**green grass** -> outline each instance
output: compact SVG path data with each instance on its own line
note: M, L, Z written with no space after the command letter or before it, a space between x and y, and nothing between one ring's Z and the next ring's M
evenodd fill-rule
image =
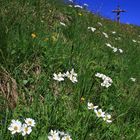
M116 23L80 9L72 8L55 1L47 0L21 0L14 0L10 1L1 1L0 16L0 66L0 89L4 89L5 91L0 90L0 140L48 140L47 136L51 129L67 132L70 134L73 140L140 140L140 92L139 80L140 76L139 72L140 68L140 28L132 25L119 25ZM36 120L36 126L28 137L23 137L20 135L12 135L8 129L12 119L18 119L23 122L23 119L30 117ZM62 82L53 81L53 73L70 71L73 67L78 76L78 82L74 84L69 80ZM97 105L112 116L112 123L107 123L97 117L94 111L88 110L87 105L88 101L92 102ZM108 88L102 87L100 79L95 77L96 72L102 73L112 78L113 84ZM115 47L123 49L123 53L114 53L111 48L107 47L104 43L109 43ZM18 101L15 107L11 107L14 101L13 95L17 92L18 96ZM97 28L94 33L87 29L89 26ZM17 89L15 89L11 79L15 79L17 85ZM109 38L105 38L102 32L108 33ZM137 78L135 83L130 80L131 77ZM66 27L61 26L59 22L64 22ZM32 33L36 34L35 38L30 37ZM114 39L118 37L122 38L119 41ZM102 22L103 26L99 26L98 22ZM81 97L85 98L85 101L81 102ZM116 31L116 34L112 34L111 31ZM134 38L137 42L135 43L132 41ZM7 85L8 81L10 84L9 88ZM5 80L7 76L9 81ZM83 14L80 17L79 13Z

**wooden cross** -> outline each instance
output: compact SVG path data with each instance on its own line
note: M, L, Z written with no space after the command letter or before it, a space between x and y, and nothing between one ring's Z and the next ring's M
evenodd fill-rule
M120 13L123 12L127 12L124 10L120 9L120 6L117 6L119 7L115 10L112 10L113 13L116 13L117 18L116 18L118 23L120 23Z

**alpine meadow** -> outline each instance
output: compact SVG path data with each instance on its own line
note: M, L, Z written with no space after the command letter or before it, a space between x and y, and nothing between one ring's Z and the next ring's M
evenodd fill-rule
M134 25L120 24L88 11L85 6L76 5L57 0L0 0L0 90L0 140L140 140L140 27Z

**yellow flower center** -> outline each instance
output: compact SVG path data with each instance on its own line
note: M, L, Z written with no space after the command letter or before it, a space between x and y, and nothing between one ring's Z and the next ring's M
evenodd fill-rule
M25 127L25 132L28 132L28 127Z
M66 140L69 140L69 137L66 137Z
M36 34L32 33L31 36L32 38L36 38L37 37Z
M33 123L31 121L27 121L29 122L27 123L31 125Z
M101 112L98 112L99 117L101 114Z
M14 126L14 130L17 131L18 129L18 127L16 126Z

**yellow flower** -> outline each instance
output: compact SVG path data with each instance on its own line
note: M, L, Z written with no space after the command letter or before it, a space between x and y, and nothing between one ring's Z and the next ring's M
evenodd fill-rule
M85 98L83 97L81 97L80 101L83 102L85 101Z
M82 16L82 14L80 13L77 14L80 16Z
M31 36L32 38L36 38L38 36L34 33L32 33Z

